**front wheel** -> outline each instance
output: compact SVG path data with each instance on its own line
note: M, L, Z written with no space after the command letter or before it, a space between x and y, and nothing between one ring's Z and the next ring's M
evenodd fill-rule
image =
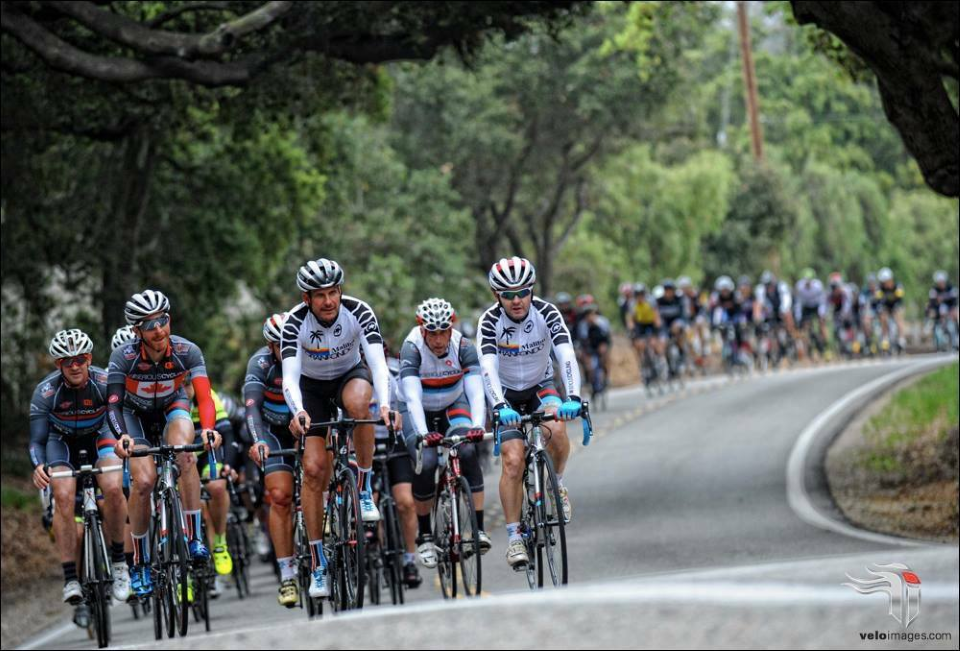
M540 469L540 477L543 484L542 497L535 511L537 518L537 545L538 587L542 588L545 583L544 579L546 570L551 584L555 587L566 585L568 581L568 570L565 531L565 522L558 480L551 460L548 454L540 452L537 462Z
M457 478L457 489L456 494L459 538L458 551L461 582L463 593L467 596L479 596L481 589L481 561L479 531L476 513L473 503L471 490L466 478L461 476Z

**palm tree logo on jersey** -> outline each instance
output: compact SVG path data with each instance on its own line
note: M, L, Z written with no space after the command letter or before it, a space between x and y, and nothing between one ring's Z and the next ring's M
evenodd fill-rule
M330 349L322 346L323 334L320 330L315 330L310 332L310 339L311 345L316 347L304 347L304 351L311 359L318 360L329 359Z
M506 326L503 330L499 338L498 347L498 353L505 355L517 355L519 352L519 343L510 344L509 340L516 332L516 326Z

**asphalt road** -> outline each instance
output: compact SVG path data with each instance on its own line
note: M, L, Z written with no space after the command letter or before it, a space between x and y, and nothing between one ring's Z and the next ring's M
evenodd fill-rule
M231 591L214 604L212 636L201 635L195 623L187 639L163 641L163 648L226 648L272 646L282 648L333 648L361 646L450 648L454 635L467 636L465 646L515 647L526 644L597 647L958 648L958 552L956 546L909 545L878 537L871 540L816 526L799 516L788 495L787 466L804 429L839 399L872 381L923 363L913 360L843 364L733 380L709 379L690 383L683 392L650 399L639 388L611 392L608 409L595 414L598 435L587 449L580 446L580 425L571 427L575 450L564 477L575 511L568 532L570 587L547 594L529 594L524 577L509 570L503 557L506 540L496 492L498 469L488 479L488 527L495 545L483 561L484 599L443 603L433 575L424 569L425 585L409 594L406 608L366 608L362 613L308 622L304 611L281 609L275 602L276 583L266 565L254 568L254 598L239 602ZM850 575L866 576L866 564L904 562L923 579L923 611L908 629L888 615L883 595L862 596L841 585ZM126 605L114 610L114 643L121 646L154 644L150 621L134 622ZM84 632L65 624L32 641L35 648L92 648ZM896 641L861 638L860 632L949 632L951 640Z

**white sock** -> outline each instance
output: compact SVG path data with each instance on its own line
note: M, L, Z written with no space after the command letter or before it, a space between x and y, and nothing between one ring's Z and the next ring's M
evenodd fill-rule
M280 571L281 581L283 581L296 578L296 562L294 556L277 558L278 567Z
M519 531L519 522L515 522L506 524L506 527L508 535L508 544L517 540L522 540L522 537Z

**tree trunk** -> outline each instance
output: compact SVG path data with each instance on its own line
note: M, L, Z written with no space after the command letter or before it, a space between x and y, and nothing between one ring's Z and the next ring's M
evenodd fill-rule
M120 149L122 161L113 192L112 209L114 227L108 240L109 246L104 257L101 300L102 304L102 326L104 337L109 339L117 327L124 325L124 304L131 294L142 289L138 285L138 252L140 248L142 226L149 201L150 188L156 164L157 143L153 135L144 127L132 132L124 141Z

